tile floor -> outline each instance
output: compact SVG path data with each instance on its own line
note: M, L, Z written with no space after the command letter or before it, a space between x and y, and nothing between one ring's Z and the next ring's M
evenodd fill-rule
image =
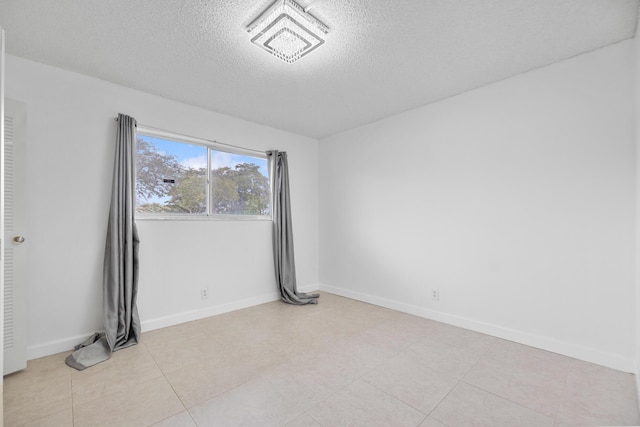
M409 315L324 293L318 306L293 306L275 302L143 334L142 344L115 353L110 360L79 373L64 364L65 353L30 361L25 371L4 377L4 426L191 426L411 426L430 427L453 426L555 426L640 424L633 375Z

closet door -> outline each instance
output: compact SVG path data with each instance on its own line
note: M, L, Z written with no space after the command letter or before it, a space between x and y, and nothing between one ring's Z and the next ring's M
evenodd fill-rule
M26 215L24 204L26 175L25 170L26 105L6 98L4 102L4 137L2 185L3 195L3 224L4 228L3 239L4 247L2 253L4 290L2 294L4 298L3 306L3 371L4 375L27 368L27 337L26 270L27 258Z
M2 251L4 246L4 216L2 212L4 205L4 192L3 188L4 180L3 176L4 170L3 163L4 157L3 153L4 149L4 54L5 50L4 45L4 30L0 26L0 228L1 232L0 237L0 342L3 337L3 327L4 323L3 316L4 311L2 307L4 299L3 295L4 291L4 256ZM3 401L3 380L0 376L0 417L4 420ZM3 353L0 353L0 362L4 361Z
M26 255L28 244L26 234L26 213L24 208L25 184L25 145L26 105L5 98L4 161L4 303L4 326L3 330L4 356L3 371L4 375L26 368L26 346L27 342L26 317Z

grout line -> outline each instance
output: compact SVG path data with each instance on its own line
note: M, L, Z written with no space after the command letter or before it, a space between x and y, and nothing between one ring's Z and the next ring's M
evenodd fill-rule
M364 382L368 385L373 387L391 398L419 412L424 415L424 418L420 421L418 425L419 425L425 421L429 416L429 414L424 411L397 397L392 395L386 391L380 388L374 384L372 384L364 380L361 380Z
M189 410L187 409L185 410L187 414L188 414L190 418L193 422L196 427L198 427L198 425L196 421L193 417L193 416Z
M165 420L186 411L193 422L197 427L195 419L190 411L193 407L204 404L231 392L255 380L271 375L279 369L285 368L290 365L292 359L304 363L308 359L308 363L314 363L314 360L322 360L323 356L332 355L336 355L337 361L328 360L325 365L334 371L336 370L336 366L347 368L346 375L341 375L337 384L344 383L339 387L332 387L324 386L327 394L324 398L307 402L313 406L296 416L298 417L307 416L320 425L323 425L310 414L312 410L330 399L334 399L338 396L348 394L346 390L359 380L374 388L394 400L412 408L425 416L422 420L421 423L430 418L445 425L447 424L431 415L446 400L452 396L454 390L461 386L463 383L467 386L494 396L502 400L545 417L552 420L554 424L558 424L558 418L560 411L560 407L556 408L555 415L551 416L543 413L538 410L528 407L526 403L519 403L514 401L509 398L478 385L472 383L473 377L471 373L475 370L484 362L492 360L491 354L491 344L485 346L474 352L472 356L477 356L476 360L469 364L469 368L463 371L462 375L453 375L445 371L433 366L443 366L443 364L436 364L427 367L433 370L444 374L451 379L451 384L455 384L433 405L433 409L428 412L419 409L399 398L392 395L383 389L363 379L371 374L380 373L384 373L384 364L397 362L394 358L406 352L415 353L411 348L423 340L426 342L433 340L449 347L455 348L459 346L455 344L449 344L440 341L428 331L427 335L415 336L411 335L400 337L383 338L385 342L389 341L389 346L382 345L380 339L381 335L374 335L372 340L366 339L365 334L370 331L377 331L380 326L384 326L387 321L393 326L392 332L401 330L403 323L392 316L382 321L378 322L376 321L357 318L356 321L365 320L361 323L357 323L353 329L343 329L338 322L326 328L327 334L332 334L326 344L323 340L320 347L309 350L303 350L307 347L297 347L288 353L277 346L275 346L272 341L268 348L273 351L275 358L269 359L269 363L256 372L257 375L240 378L241 382L205 400L194 405L190 408L187 408L185 403L179 396L173 385L169 380L167 374L175 371L170 371L166 373L159 365L156 358L161 358L162 352L162 348L157 348L158 355L155 355L150 346L146 345L142 340L137 344L144 346L140 349L145 351L152 360L160 375L137 383L140 384L155 380L161 376L170 386L175 395L181 403L183 409L165 418ZM74 426L77 423L74 405L75 401L74 394L74 378L82 378L82 376L76 376L76 371L70 368L70 370L67 378L71 381L70 385L71 389L71 419ZM209 339L215 340L216 335L208 333L208 329L202 327L196 320L192 326L198 333L198 337L201 333ZM564 377L564 395L569 392L568 372ZM324 314L318 317L312 317L313 326L326 319ZM340 304L340 311L351 308L360 307L360 304L356 305L349 304L345 305ZM376 311L370 311L366 310L361 314L365 316L375 316ZM251 325L247 323L247 327L242 329L241 333L250 332ZM308 381L306 386L320 386L314 381ZM366 359L375 362L365 366L361 363ZM272 311L268 310L260 313L267 316L272 315ZM258 351L264 347L255 347L251 346L252 351ZM298 319L297 315L295 318L286 316L286 321ZM527 371L533 373L538 372L534 369L528 368ZM554 390L556 387L548 387L544 390ZM327 314L334 315L334 311L328 310ZM375 357L366 357L367 354L374 354ZM318 377L314 377L314 380L318 378L322 379L321 372ZM331 307L330 301L325 301L328 303L327 307ZM236 393L241 398L245 396L242 394ZM420 328L415 333L421 333ZM56 415L59 411L49 415ZM202 370L198 372L206 372L206 370ZM83 396L79 394L81 401ZM468 376L470 381L466 381ZM236 319L244 318L241 316ZM465 362L462 367L467 365ZM110 363L109 360L104 363ZM163 421L164 420L160 420L155 423ZM361 302L352 300L357 303ZM277 321L275 324L280 325ZM339 341L340 345L336 346ZM394 335L398 335L397 331ZM368 323L369 320L373 323ZM402 344L395 345L401 342Z
M445 395L433 408L428 415L434 419L446 425L444 422L436 418L431 415L442 403L445 399L446 400L453 390L454 390L463 382L465 378L480 362L484 358L488 352L488 346L485 351L467 371ZM465 384L469 384L466 381Z
M467 385L477 388L521 407L537 413L545 417L552 419L555 425L557 417L559 413L559 406L556 410L553 416L543 413L536 409L527 406L519 402L513 400L506 396L501 395L491 390L486 389L480 385L474 384L465 380L468 375L478 364L482 360L486 358L488 354L488 349L483 356L479 358L472 368L466 373L460 381L465 383ZM565 387L567 384L568 372L564 379ZM566 387L565 390L566 393Z
M492 391L486 389L480 386L465 382L462 380L460 381L471 387L473 387L483 391L520 407L527 410L538 414L546 418L554 420L551 416L547 415L536 410L514 401L504 396L502 396Z
M305 414L315 421L317 424L323 427L325 427L322 423L310 414L309 415L309 411L312 409L308 409L304 414Z
M68 375L70 376L71 388L71 410L72 420L72 424L74 427L76 423L75 418L75 414L74 395L74 389L73 372Z
M432 415L435 410L448 398L452 391L456 389L458 386L463 380L464 376L462 378L458 380L454 386L446 393L427 415L432 418L441 423L447 425L444 421L438 419Z

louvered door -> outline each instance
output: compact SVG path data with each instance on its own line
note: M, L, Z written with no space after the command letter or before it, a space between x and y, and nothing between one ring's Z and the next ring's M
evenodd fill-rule
M5 375L26 368L26 347L27 341L26 332L26 253L27 249L26 226L24 207L24 157L25 141L24 137L25 121L25 105L6 99L5 104L5 136L4 159L4 216L5 222L4 243L4 364L3 371Z

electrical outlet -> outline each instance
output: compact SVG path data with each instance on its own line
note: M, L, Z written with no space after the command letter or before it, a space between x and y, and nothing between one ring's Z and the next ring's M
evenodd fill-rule
M208 299L209 293L207 288L202 288L201 291L201 299Z
M440 294L439 293L439 289L434 289L432 290L431 299L434 301L439 301Z

